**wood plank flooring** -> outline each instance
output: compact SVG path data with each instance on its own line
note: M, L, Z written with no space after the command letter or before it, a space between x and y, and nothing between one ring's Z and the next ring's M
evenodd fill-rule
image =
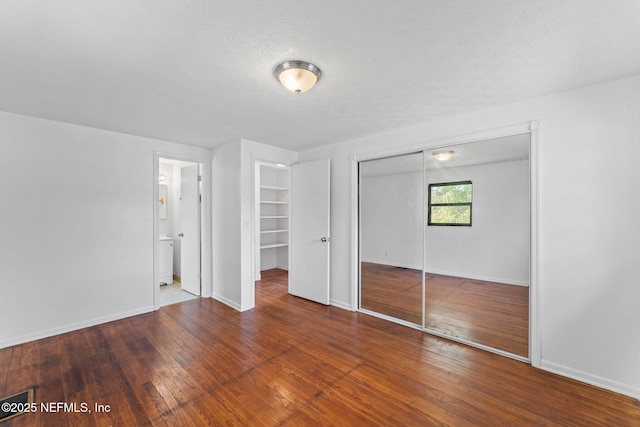
M95 403L110 405L110 412L74 413L27 413L3 423L1 427L36 426L185 426L234 425L268 426L333 425L341 426L404 425L410 426L441 425L464 426L472 425L629 426L640 424L640 403L636 400L535 369L528 365L372 317L310 302L287 294L285 272L266 273L256 287L257 309L241 313L211 299L198 299L164 307L158 311L0 350L0 396L4 396L37 385L36 402L86 402L92 410Z
M527 287L425 273L425 295L426 327L451 336L475 342L528 358L528 329L529 291ZM371 263L362 263L361 269L362 293L361 301L363 308L421 325L422 321L422 288L421 271Z

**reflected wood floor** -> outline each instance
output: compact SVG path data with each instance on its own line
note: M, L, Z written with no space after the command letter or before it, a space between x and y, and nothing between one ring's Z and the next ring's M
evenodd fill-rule
M426 327L439 332L485 345L528 358L528 329L529 291L527 287L425 273ZM420 325L422 321L422 290L421 271L371 263L362 263L361 272L362 291L361 302L364 308Z
M212 299L201 298L164 307L154 312L0 350L0 396L9 395L33 385L37 386L36 402L83 402L110 405L109 413L27 413L5 422L1 426L188 426L233 425L269 426L330 425L354 426L367 425L477 425L628 426L640 423L640 402L635 400L533 368L525 364L369 316L317 304L287 294L286 272L274 272L256 284L257 308L242 314Z

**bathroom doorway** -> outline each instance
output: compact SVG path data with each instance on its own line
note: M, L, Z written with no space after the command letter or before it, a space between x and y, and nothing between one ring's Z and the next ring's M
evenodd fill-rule
M203 208L202 201L202 185L203 165L186 161L160 157L158 161L158 253L160 306L181 302L200 297L202 293L202 229Z

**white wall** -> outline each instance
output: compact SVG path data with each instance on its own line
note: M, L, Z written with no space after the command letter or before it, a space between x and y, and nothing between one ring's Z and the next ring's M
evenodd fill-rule
M158 181L154 171L154 151L160 151L210 157L210 150L57 122L0 112L0 223L3 227L0 243L1 299L0 324L12 326L0 329L0 347L7 346L119 318L154 310L154 235L153 210L155 205L154 184Z
M425 175L424 188L433 183L452 182L469 180L473 182L473 227L448 227L426 226L424 242L422 234L426 213L423 207L423 175L417 172L362 177L360 181L361 225L361 261L418 269L423 269L422 254L424 250L424 267L427 272L528 286L529 278L529 161L512 161L471 166L428 170Z
M423 244L424 240L422 234L424 225L423 190L423 175L420 171L387 175L367 176L360 179L361 261L422 270L423 266Z
M473 185L472 227L452 227L430 226L426 227L425 252L425 270L429 272L527 286L529 281L530 248L529 161L513 161L480 165L427 171L425 187L432 183L471 180Z
M213 276L213 298L218 300L239 310L241 309L241 241L240 236L241 220L241 200L240 141L233 141L214 148L212 158L212 183L213 225L212 229L213 237L212 262Z
M640 340L636 339L640 316L638 305L640 298L636 267L640 254L640 222L633 220L635 213L640 211L640 198L633 197L640 185L640 75L628 78L439 120L429 124L376 135L299 153L301 161L330 157L332 161L332 216L331 299L352 304L351 282L353 269L351 259L352 212L351 208L352 176L351 161L353 157L443 145L443 141L463 140L469 134L535 120L540 120L538 208L539 252L538 276L540 353L541 367L640 398Z
M159 235L165 235L174 237L173 233L174 227L174 221L175 215L174 210L176 202L174 187L174 176L173 165L161 162L159 165L159 173L165 176L166 178L164 182L160 182L161 185L167 185L167 219L159 219Z

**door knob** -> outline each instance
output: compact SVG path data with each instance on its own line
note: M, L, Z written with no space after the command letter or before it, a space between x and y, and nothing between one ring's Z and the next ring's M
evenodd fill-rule
M321 242L329 242L330 240L330 238L328 237L323 237L319 240L321 240Z
M184 237L184 233L179 233L178 236L180 237Z

